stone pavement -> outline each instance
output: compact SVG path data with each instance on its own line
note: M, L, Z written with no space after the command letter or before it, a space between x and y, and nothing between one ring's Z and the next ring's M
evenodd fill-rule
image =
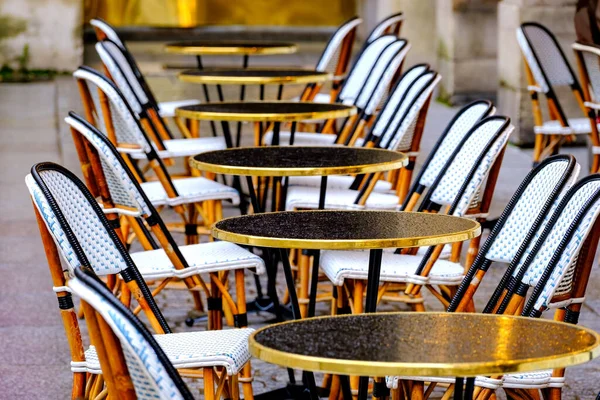
M68 132L62 120L69 109L81 112L75 83L68 77L62 77L53 82L30 84L0 84L0 228L0 271L4 283L0 291L0 399L65 399L70 392L69 353L31 206L23 179L34 162L53 161L61 163L79 173L78 165ZM509 147L500 173L492 214L498 215L530 167L531 151ZM600 360L568 369L564 399L593 399L600 388ZM190 299L183 292L169 291L157 297L175 331L190 330L182 322L191 305ZM430 110L422 145L424 156L456 110L433 102ZM592 275L580 324L600 331L600 274L595 270ZM173 76L152 78L150 82L161 99L200 95L199 87L191 85L184 87ZM281 385L286 381L287 375L284 369L254 361L255 373L255 392L259 393ZM503 271L502 266L496 266L485 280L478 301L487 296ZM571 149L582 164L582 171L587 171L587 153L584 148ZM251 326L260 327L271 315L250 315ZM523 345L534 346L537 338L522 338ZM427 302L430 309L441 309L430 297ZM327 314L327 306L320 303L318 313ZM387 309L402 309L396 305L382 305ZM225 95L236 96L237 92L228 91ZM200 323L195 329L205 329ZM294 94L288 90L287 96Z

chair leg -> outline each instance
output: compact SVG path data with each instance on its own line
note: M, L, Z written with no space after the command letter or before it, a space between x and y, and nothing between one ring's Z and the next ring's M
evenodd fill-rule
M214 372L212 366L207 368L203 368L204 391L204 400L215 400L214 383Z
M301 318L306 318L308 311L309 290L310 278L309 279L310 271L310 257L302 253L302 250L298 251L299 255L298 269L299 283L299 291L298 296L299 304L300 308Z
M411 393L411 400L424 400L424 383L420 381L413 381Z

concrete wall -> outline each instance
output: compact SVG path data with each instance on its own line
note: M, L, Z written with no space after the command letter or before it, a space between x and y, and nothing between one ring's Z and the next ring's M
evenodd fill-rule
M516 40L515 32L521 23L528 21L536 21L546 26L554 33L573 67L575 66L574 57L570 47L575 40L573 17L574 16L576 0L503 0L498 6L498 79L499 83L498 96L498 111L511 117L516 128L515 132L511 136L511 141L520 145L529 145L533 143L533 119L529 95L526 89L526 79L521 52ZM568 90L559 90L557 94L568 116L583 117L574 99ZM544 102L541 109L545 110Z
M28 46L29 59L25 66L29 69L48 69L62 71L70 71L80 65L83 59L82 20L83 0L1 0L0 5L0 66L8 65L15 69L19 67L18 57L22 56L25 47Z

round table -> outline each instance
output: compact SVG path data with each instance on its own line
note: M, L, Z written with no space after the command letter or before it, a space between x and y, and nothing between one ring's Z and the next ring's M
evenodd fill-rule
M384 313L315 318L272 325L258 330L252 334L249 340L251 355L271 363L305 370L347 375L386 376L445 376L468 377L465 398L469 398L475 376L521 372L565 367L589 361L600 354L600 336L591 330L575 325L540 319L488 314L464 313ZM455 399L462 388L462 378L456 385ZM532 346L523 338L530 338L536 342Z
M225 102L185 106L176 109L176 116L196 120L220 120L228 148L233 146L228 121L246 121L259 123L266 122L273 122L273 144L278 144L280 127L282 122L292 122L290 139L292 142L297 122L304 121L330 119L348 117L357 113L356 107L335 103L293 102L279 101L261 101L257 102ZM262 132L257 132L257 145L261 145ZM240 138L238 134L235 146L239 146Z
M207 41L186 41L169 43L165 46L165 50L170 53L200 56L201 55L241 55L245 56L254 55L276 55L291 54L297 52L297 45L290 43L285 43L269 41Z
M188 70L179 73L178 78L182 81L192 83L224 85L256 85L279 84L303 84L323 82L333 79L333 75L330 73L306 69L292 68L220 68L216 69Z
M190 167L200 170L220 174L231 174L235 176L246 176L250 197L255 213L265 212L268 191L259 194L251 177L273 177L272 209L276 210L277 191L282 177L299 176L321 176L321 183L318 207L322 210L325 205L327 182L327 175L366 174L379 173L404 167L408 161L408 157L401 153L381 149L344 147L323 147L270 146L266 147L241 148L213 151L199 154L190 159ZM316 290L320 253L316 250L313 254L313 269L318 269L313 275L309 300L308 316L314 315L316 296ZM273 301L277 311L277 305L275 286L274 268L269 268L269 305ZM280 190L281 198L285 199L287 183ZM375 180L379 177L371 175L361 178ZM264 187L269 187L267 179ZM357 201L362 194L358 192Z

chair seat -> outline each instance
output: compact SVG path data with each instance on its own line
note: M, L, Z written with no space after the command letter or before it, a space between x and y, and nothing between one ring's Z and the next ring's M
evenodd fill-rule
M389 389L397 389L399 386L399 380L412 380L432 383L455 384L455 377L429 377L407 376L395 376L393 377L386 377L386 384ZM482 387L494 390L499 389L502 385L502 379L495 379L487 377L476 377L475 382L476 386Z
M327 93L317 93L312 102L321 103L331 103L331 95ZM298 96L293 98L290 100L296 102L300 101L300 97Z
M311 176L294 176L289 178L289 186L297 186L320 187L321 181L321 177ZM337 189L348 189L354 181L355 177L351 176L329 176L327 180L327 187ZM374 188L374 191L382 193L392 193L392 183L384 180L378 180Z
M591 133L591 129L589 119L585 118L574 118L568 120L569 127L564 127L557 121L547 121L541 126L534 126L534 134L551 134L560 135L583 134L587 134ZM600 124L598 126L600 129Z
M295 132L294 137L294 146L333 146L338 135L326 133L304 132ZM279 138L279 145L284 146L289 145L291 133L290 131L280 131ZM273 132L269 130L263 137L263 143L272 145L273 136Z
M542 370L533 372L512 374L508 374L503 377L503 388L513 389L517 389L521 388L526 389L539 389L551 387L560 387L564 386L565 377L552 377L552 370Z
M235 205L239 204L240 199L237 190L223 184L201 177L193 177L189 178L174 179L173 183L179 195L178 197L173 198L169 198L160 181L144 182L141 186L151 203L156 206L165 205L173 206L211 200L229 200Z
M202 138L178 139L167 140L163 141L166 150L157 151L158 156L161 158L184 157L193 156L200 153L216 150L222 150L227 148L225 141L223 137L206 137ZM145 159L147 158L146 154L138 149L132 150L118 148L120 152L128 153L133 159Z
M235 244L228 242L220 241L190 245L178 246L189 267L183 270L176 270L164 250L162 249L143 251L131 253L131 256L142 275L146 279L145 271L171 271L171 276L175 275L180 278L183 278L202 273L208 273L229 270L233 270L245 268L256 268L256 274L263 274L265 270L264 260L247 250Z
M224 367L229 375L237 374L250 359L250 354L248 348L248 338L255 329L247 328L214 331L187 332L158 335L154 335L154 338L176 368L196 368L213 366ZM71 362L71 371L76 372L87 372L95 374L101 373L100 364L94 347L90 346L85 353L86 362Z
M190 99L188 100L184 100L164 102L159 102L158 106L159 108L159 115L162 117L171 117L175 116L175 112L176 108L191 105L196 105L202 103L198 100L194 99Z
M427 277L415 275L416 270L423 258L418 255L408 255L383 252L380 281L385 282L427 284L459 285L464 275L464 267L458 263L438 259ZM321 256L320 267L334 285L341 286L345 279L355 279L368 280L369 251L324 251Z
M325 208L330 209L339 209L358 210L363 209L388 210L397 210L399 199L396 195L374 192L372 192L368 198L365 206L353 204L359 193L359 191L347 189L328 189L326 195ZM286 210L291 210L299 208L317 209L320 192L320 187L294 186L289 188L286 199Z

